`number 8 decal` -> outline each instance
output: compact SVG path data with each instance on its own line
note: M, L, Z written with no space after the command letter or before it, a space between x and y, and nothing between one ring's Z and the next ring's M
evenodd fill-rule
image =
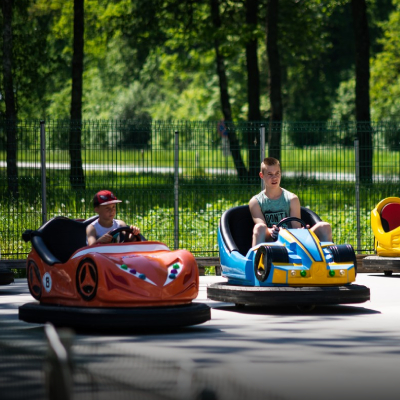
M43 277L43 285L46 292L49 293L51 291L52 285L52 280L50 274L47 272L46 272Z

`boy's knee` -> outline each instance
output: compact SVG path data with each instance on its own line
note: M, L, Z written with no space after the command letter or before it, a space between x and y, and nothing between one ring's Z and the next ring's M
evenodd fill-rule
M331 225L327 222L322 221L320 222L319 223L320 228L326 232L330 232L331 230Z
M321 221L312 227L312 229L317 235L320 239L322 241L332 241L332 229L330 224L324 221Z

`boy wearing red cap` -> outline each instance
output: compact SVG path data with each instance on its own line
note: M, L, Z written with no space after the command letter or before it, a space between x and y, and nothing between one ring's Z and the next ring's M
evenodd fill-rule
M121 220L114 219L116 214L116 204L121 202L110 190L102 190L94 195L93 202L94 210L99 216L99 218L88 226L86 230L88 242L88 245L103 243L110 243L113 238L108 232L118 228L127 226L125 222ZM133 230L125 241L130 242L136 241L138 240L136 236L140 234L140 229L134 225L129 227Z

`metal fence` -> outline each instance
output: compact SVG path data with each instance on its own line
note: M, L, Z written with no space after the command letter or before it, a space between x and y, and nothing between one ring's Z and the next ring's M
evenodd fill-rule
M146 239L163 241L170 247L186 248L199 256L218 255L217 232L220 217L225 210L236 205L247 204L250 198L261 190L261 182L258 176L259 165L264 142L261 138L263 122L237 123L182 121L175 122L159 121L41 121L2 122L0 126L0 157L1 191L0 236L2 257L8 259L24 259L31 248L22 241L21 234L26 229L37 229L44 220L59 215L75 218L86 218L94 214L91 199L98 190L108 188L124 201L117 206L118 217L128 223L139 225ZM271 129L281 133L282 186L298 195L302 205L311 208L332 225L335 243L350 243L360 252L369 253L373 252L373 237L370 225L370 212L381 199L399 194L400 124L394 121L367 123L366 135L371 131L373 139L372 174L370 180L358 182L357 177L357 150L356 146L357 124L353 122L303 122L275 124ZM70 152L69 139L74 132L78 134L81 143ZM80 155L83 168L74 160L71 174L71 154ZM5 140L10 131L16 136L15 144ZM16 170L12 176L13 150ZM265 143L266 156L270 150ZM269 126L265 123L267 138ZM365 150L360 144L359 151Z
M238 400L246 398L272 400L282 400L286 398L271 391L267 386L262 389L253 387L253 384L237 381L230 374L233 370L224 362L215 367L204 368L204 364L198 363L190 359L182 361L141 354L135 345L127 346L117 340L108 343L101 341L91 343L86 340L80 340L70 331L61 329L57 331L48 323L45 327L45 335L38 329L33 333L4 337L4 333L0 337L0 383L2 400L102 400L106 399L123 400Z

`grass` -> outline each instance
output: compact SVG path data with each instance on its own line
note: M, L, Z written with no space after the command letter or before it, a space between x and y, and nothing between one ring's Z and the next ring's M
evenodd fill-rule
M224 211L233 206L247 204L252 195L260 191L259 184L242 184L235 178L225 179L224 183L211 179L181 179L179 189L179 247L188 249L198 256L218 256L217 235L219 219ZM174 198L173 181L169 175L156 176L160 183L156 184L149 179L146 183L142 175L128 174L119 174L119 185L115 187L108 185L124 201L118 205L118 218L140 226L147 239L161 241L174 248ZM331 223L335 242L339 244L350 243L357 249L357 213L355 201L355 187L353 182L320 181L289 178L284 177L281 186L298 194L302 205L310 208L319 214L322 219ZM40 186L37 180L27 180L24 190L24 196L18 202L12 203L3 198L0 203L2 212L0 216L0 236L3 258L24 258L30 250L30 246L22 241L21 234L26 229L36 229L42 224ZM86 218L94 214L89 200L95 192L105 186L104 178L94 175L90 177L90 190L75 193L62 185L65 177L59 175L49 176L48 205L48 218L59 215L75 218ZM392 195L398 191L398 184L376 184L360 187L360 223L361 237L360 250L369 253L373 251L373 238L369 218L371 209L382 199Z

